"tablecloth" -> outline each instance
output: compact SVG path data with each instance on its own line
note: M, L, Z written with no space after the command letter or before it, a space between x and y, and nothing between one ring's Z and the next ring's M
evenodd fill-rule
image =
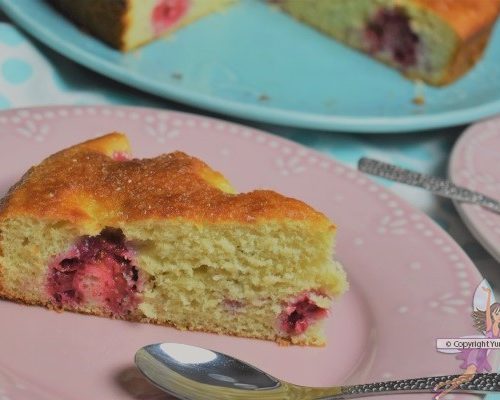
M17 29L0 15L0 109L56 104L112 104L148 106L199 113L212 116L216 115L155 97L107 79L76 64L35 41L26 34ZM452 146L465 127L457 127L436 131L385 135L348 134L340 132L312 131L274 126L246 121L247 124L298 142L354 167L361 156L368 156L434 175L445 176L449 156ZM461 245L495 289L500 288L500 275L497 270L498 264L471 235L460 219L451 201L435 197L421 190L382 180L378 181L426 213L447 231Z

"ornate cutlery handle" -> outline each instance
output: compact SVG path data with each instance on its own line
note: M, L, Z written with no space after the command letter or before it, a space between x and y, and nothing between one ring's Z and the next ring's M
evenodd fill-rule
M361 158L358 163L358 169L366 173L409 185L422 188L441 196L454 199L465 202L478 204L495 212L500 213L500 202L481 193L469 190L469 189L455 185L451 181L419 173L390 164L367 158Z
M332 399L345 399L369 396L369 395L394 394L398 393L403 394L428 392L432 392L436 385L442 382L450 381L460 377L459 375L448 375L446 376L441 376L400 380L350 386L345 386L341 388L341 393L336 396L330 397ZM464 383L457 387L453 392L457 393L480 394L485 394L488 392L500 391L500 374L496 373L489 373L487 374L477 374L468 382Z

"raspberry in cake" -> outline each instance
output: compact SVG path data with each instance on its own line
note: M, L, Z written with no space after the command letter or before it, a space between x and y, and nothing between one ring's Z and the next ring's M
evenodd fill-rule
M111 315L122 316L129 314L136 309L140 301L141 284L138 269L135 265L134 255L125 242L125 237L120 229L105 228L97 236L85 236L78 238L68 251L58 255L49 266L47 278L47 291L49 300L55 308L76 307L82 304L94 304L106 311Z

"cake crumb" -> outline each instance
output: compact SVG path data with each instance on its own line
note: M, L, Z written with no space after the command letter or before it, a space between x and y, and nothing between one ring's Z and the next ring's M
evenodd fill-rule
M271 100L269 96L265 94L261 94L258 99L259 101L264 102Z
M414 96L412 100L413 104L418 105L424 105L425 103L425 95L424 91L425 89L425 85L423 81L417 80L416 82L415 80L414 92Z
M412 100L412 102L416 105L424 105L425 103L425 97L421 95L416 95Z
M335 100L331 99L327 99L324 103L324 106L327 108L331 108L335 106Z
M179 81L183 79L183 74L178 72L175 72L171 74L171 78L175 80L178 80Z

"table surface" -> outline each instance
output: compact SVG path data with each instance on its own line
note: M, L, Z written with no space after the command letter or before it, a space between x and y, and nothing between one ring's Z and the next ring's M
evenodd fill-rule
M434 175L445 176L451 148L465 128L464 126L412 134L378 135L349 134L341 132L310 131L237 120L164 100L128 87L101 76L78 65L49 49L13 26L0 11L0 109L55 104L114 104L148 106L189 112L221 118L249 125L284 137L314 149L353 167L361 156L368 156ZM500 282L499 265L470 234L458 215L451 201L433 196L421 190L394 183L378 181L426 213L447 231L464 249L499 296ZM16 73L9 73L8 64L16 66Z

